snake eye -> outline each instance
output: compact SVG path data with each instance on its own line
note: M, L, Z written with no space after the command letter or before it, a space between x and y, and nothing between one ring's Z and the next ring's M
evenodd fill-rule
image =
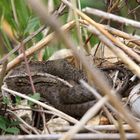
M28 85L28 81L26 79L22 80L24 79L19 79L14 83L18 86L27 86Z

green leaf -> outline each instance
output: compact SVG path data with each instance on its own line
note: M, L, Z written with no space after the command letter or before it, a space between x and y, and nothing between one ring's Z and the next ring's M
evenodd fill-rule
M40 22L38 17L31 17L33 18L29 18L27 26L25 30L24 31L24 35L32 33L40 28ZM34 41L36 42L42 39L43 38L43 34L41 32L39 33L34 37Z
M15 100L16 98L16 104L20 104L21 100L21 97L17 96L16 96Z
M6 129L6 123L2 121L0 121L0 129L1 129L5 131Z
M9 104L9 100L8 97L3 97L3 104L9 105L7 104Z
M38 18L36 17L32 18L29 18L27 27L26 28L24 32L26 33L33 32L36 26L40 23Z
M8 124L10 124L9 120L6 118L2 116L0 116L0 129L5 130L7 128Z
M18 120L13 120L15 121L11 121L9 125L10 126L15 126L20 124L21 122Z
M0 116L0 122L3 122L7 125L9 125L10 121L6 118L4 116Z
M17 134L19 133L19 129L16 127L15 126L19 125L20 122L18 120L12 121L8 121L10 120L4 117L5 116L0 116L0 130L1 128L4 132L8 133ZM11 127L12 126L14 127Z
M33 95L29 95L30 97L36 100L40 100L40 94L38 93L34 93ZM29 100L29 104L31 107L34 103L30 101Z
M19 134L20 130L16 127L10 127L6 129L5 132L11 133L14 134Z
M10 41L8 37L4 31L0 28L0 30L4 43L4 44L8 51L9 50L10 51L12 47L11 46Z
M24 34L24 30L26 29L28 23L29 17L29 11L27 7L26 2L22 0L15 0L14 3L16 8L16 12L18 21L18 26L20 31L19 31L21 36L22 35Z

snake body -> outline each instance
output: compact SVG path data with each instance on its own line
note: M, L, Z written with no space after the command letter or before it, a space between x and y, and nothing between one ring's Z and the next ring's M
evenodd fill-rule
M89 108L95 104L96 100L93 94L89 92L89 91L79 84L79 80L82 79L86 81L87 81L86 77L83 71L79 70L70 64L65 60L61 59L62 60L54 60L43 62L33 61L29 62L29 63L31 74L36 91L37 92L41 94L41 97L51 105L64 112L72 116L81 117ZM5 78L5 81L8 87L9 88L16 91L20 92L24 94L30 94L32 93L32 89L30 83L29 77L26 71L26 67L24 63L23 63L12 71L9 76ZM68 82L73 85L71 87L61 80L58 79L63 79Z

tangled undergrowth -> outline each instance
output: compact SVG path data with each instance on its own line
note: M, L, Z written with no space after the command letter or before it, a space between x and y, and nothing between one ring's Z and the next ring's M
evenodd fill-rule
M62 139L60 140L76 139L136 139L140 138L140 124L139 126L140 111L139 107L140 101L139 93L140 89L139 79L140 75L140 54L139 50L140 42L139 32L140 24L138 20L139 16L139 1L135 1L133 10L129 8L131 1L112 0L104 1L107 9L105 13L92 7L79 6L83 2L79 0L77 4L74 0L69 1L65 0L61 0L59 4L50 0L45 3L36 0L18 1L11 0L11 5L6 8L13 13L9 13L9 20L8 17L8 12L3 13L6 9L4 6L5 2L1 0L0 7L3 3L3 8L1 20L1 30L0 34L1 52L0 84L1 88L0 109L0 139ZM133 14L136 20L119 16L118 11L128 7L127 16ZM60 5L54 11L53 7L56 4Z

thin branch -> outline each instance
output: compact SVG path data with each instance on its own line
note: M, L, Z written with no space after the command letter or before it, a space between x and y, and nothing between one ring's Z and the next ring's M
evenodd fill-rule
M51 106L47 105L46 104L36 100L30 97L20 93L7 88L6 87L4 84L2 87L2 90L14 95L15 95L28 100L41 106L46 109L50 110L54 112L59 116L73 123L79 122L77 120L62 112L58 110Z
M50 43L55 37L55 33L52 33L50 34L44 38L36 44L25 51L26 56L28 57L30 56L37 51L41 49ZM19 55L14 59L10 62L8 63L7 67L7 71L11 70L11 69L21 62L22 62L24 58L23 55L24 54L21 54ZM72 21L68 23L63 26L62 25L62 30L65 32L69 30L75 26L75 22L73 21Z
M125 63L129 69L135 74L139 77L140 77L140 67L126 55L122 50L118 48L105 36L100 32L93 27L92 26L88 26L90 27L87 27L87 29L97 36L98 36L98 37L102 42L106 44L107 48L108 46L110 50L123 61L124 65Z
M122 17L109 13L107 13L97 9L87 7L82 10L82 11L88 14L90 14L105 18L106 19L116 21L126 25L131 25L132 26L140 29L140 22L129 19Z
M29 77L30 82L33 94L34 93L36 93L35 87L32 79L30 68L28 63L26 53L25 55L25 50L22 40L20 44L21 46L21 51L23 55L25 63L27 73Z
M0 92L1 90L1 85L2 87L4 77L5 77L7 65L8 64L8 60L4 61L6 62L3 62L2 68L0 72Z
M76 11L78 15L79 15L90 24L98 30L103 34L114 43L114 44L122 49L130 55L128 56L132 56L137 62L140 62L140 56L129 48L124 44L120 41L114 37L108 32L100 26L101 25L97 23L89 17L74 7L73 6L71 3L65 0L60 0L62 1L72 9Z
M9 112L14 115L17 119L19 119L20 122L25 125L28 129L32 130L35 134L39 134L39 132L34 128L27 123L14 112L10 110L6 110Z
M13 135L0 136L0 140L57 140L64 134L53 134L49 135L51 134L43 135L44 134L40 135L17 135L13 136ZM120 134L116 133L106 134L108 133L104 134L100 134L86 133L86 134L84 133L82 134L76 134L73 139L74 140L102 140L100 139L108 140L112 140L112 139L116 140L120 140ZM127 139L127 140L131 140L138 139L137 134L135 133L126 133L125 135Z
M118 128L116 128L116 125L87 125L87 127L88 127L95 130L100 131L109 131L107 132L115 131L116 132L117 131L118 133ZM55 130L53 131L58 132L65 132L72 128L74 126L66 126L62 128L55 128ZM125 124L123 125L122 126L125 131L129 131L129 132L133 130L129 125ZM80 132L87 132L87 130L83 128L83 129L80 130Z
M107 25L108 26L104 25L106 26L99 24L102 26L104 27L102 28L104 28L110 32L111 33L118 36L128 40L129 41L130 41L138 45L139 48L140 42L140 37L139 36L137 37L138 36L133 36L129 34L124 32L111 27Z
M72 127L69 131L62 136L59 140L71 140L76 133L82 128L83 128L83 127L87 122L88 121L94 116L96 115L96 114L105 103L107 102L108 98L106 97L104 97L98 101L93 107L89 109L86 113L76 125Z

